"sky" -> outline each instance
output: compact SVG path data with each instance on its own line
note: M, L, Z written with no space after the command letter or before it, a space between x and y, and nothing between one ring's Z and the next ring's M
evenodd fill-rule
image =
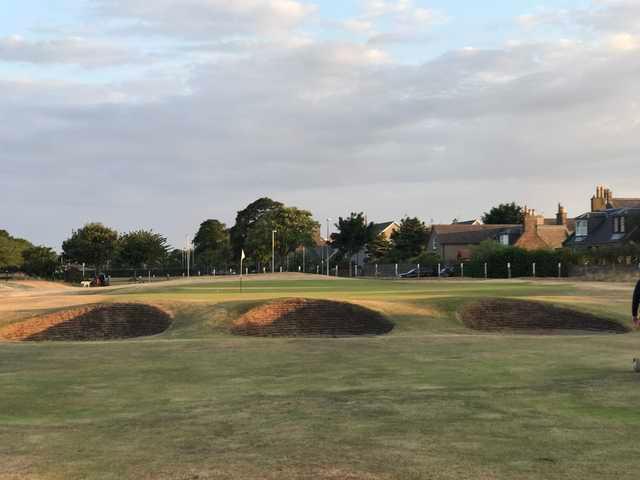
M607 184L617 196L640 196L640 1L636 0L446 0L5 0L0 6L0 229L59 250L62 241L85 223L99 221L122 232L146 228L165 234L173 245L180 247L204 219L218 219L232 226L237 211L263 195L311 211L319 222L362 211L373 221L399 220L407 215L438 223L477 218L496 204L514 201L554 217L559 201L575 216L585 212L597 184Z

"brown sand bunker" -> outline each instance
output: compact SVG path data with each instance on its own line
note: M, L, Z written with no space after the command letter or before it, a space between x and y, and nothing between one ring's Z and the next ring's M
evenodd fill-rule
M381 335L389 333L395 326L381 313L353 304L322 300L300 299L285 299L270 302L252 309L235 322L232 327L232 333L237 335L260 336L283 336L288 337L305 336L342 337L368 335Z
M171 318L169 314L156 307L140 304L95 304L45 315L0 329L0 340L17 341L92 341L122 339L149 336L164 332L171 325Z
M468 328L486 331L521 331L545 334L563 331L576 331L606 333L629 333L629 329L621 324L611 320L587 313L580 312L565 308L560 308L549 304L527 301L500 299L485 299L466 306L461 312L461 319Z

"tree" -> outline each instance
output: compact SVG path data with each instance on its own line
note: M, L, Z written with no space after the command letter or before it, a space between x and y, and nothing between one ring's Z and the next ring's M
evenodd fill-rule
M501 204L497 207L493 207L489 212L484 214L483 220L484 224L499 225L522 224L524 220L524 210L514 202L507 204Z
M63 254L65 258L71 261L79 263L85 263L93 266L98 270L102 269L108 261L112 258L118 239L118 233L100 223L89 223L80 229L73 232L71 237L63 242Z
M268 198L264 197L255 201L249 205L243 210L237 213L235 225L230 230L230 240L233 257L239 260L242 250L248 250L246 244L249 230L253 227L254 224L260 220L266 215L285 206L281 203Z
M195 252L197 263L205 267L207 271L211 271L215 267L226 269L231 256L230 236L225 224L217 220L206 220L201 224L199 229L194 238Z
M149 268L159 265L164 258L168 255L169 248L167 244L167 239L161 235L150 230L138 230L126 234L121 237L118 242L118 256L120 260L135 270L134 275L136 277L138 268Z
M429 238L429 228L417 218L406 217L401 221L399 229L392 233L391 238L393 247L389 256L396 262L400 262L411 261L420 255L426 249Z
M27 274L42 277L52 277L58 266L58 255L50 248L42 246L29 247L21 253L24 260L23 269Z
M338 250L342 257L348 259L359 252L370 242L374 240L374 223L367 224L364 213L351 213L349 217L345 218L339 217L338 223L334 226L339 230L331 235L331 246Z
M383 263L390 253L392 249L392 244L382 233L375 238L367 244L367 251L370 263Z
M24 260L22 255L24 251L34 246L26 240L12 237L6 230L0 230L0 268L7 269L12 269L16 270L20 269L23 265Z
M263 215L253 223L247 232L246 244L245 244L247 255L263 264L267 264L271 261L272 238L272 231L276 230L275 254L282 260L301 246L314 246L314 234L321 227L313 218L311 212L292 207L286 207L282 206L271 210Z

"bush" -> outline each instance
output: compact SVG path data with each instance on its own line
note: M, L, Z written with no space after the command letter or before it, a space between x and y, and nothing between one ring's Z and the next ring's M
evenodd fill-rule
M569 251L563 250L554 251L548 250L529 251L516 247L500 245L492 241L488 241L475 248L471 260L465 267L465 272L471 277L484 277L484 267L486 262L488 278L505 278L509 276L508 264L511 263L511 277L529 277L533 275L533 264L536 263L536 276L543 277L558 277L558 263L563 264L562 275L568 276L568 266L575 263L575 259Z

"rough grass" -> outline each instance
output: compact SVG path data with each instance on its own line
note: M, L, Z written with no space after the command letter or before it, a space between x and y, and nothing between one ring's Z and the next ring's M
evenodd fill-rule
M640 434L640 410L636 409L640 376L632 373L631 362L637 349L637 335L545 337L473 334L455 317L460 305L484 296L528 298L575 306L627 322L629 285L608 289L563 283L494 282L313 282L251 282L241 295L233 283L218 282L111 292L114 302L151 299L171 307L176 314L173 326L163 335L149 339L87 344L0 344L0 479L301 479L636 479L640 462L635 447ZM359 301L390 315L397 327L388 337L348 339L271 339L230 337L228 324L266 298L300 296Z

